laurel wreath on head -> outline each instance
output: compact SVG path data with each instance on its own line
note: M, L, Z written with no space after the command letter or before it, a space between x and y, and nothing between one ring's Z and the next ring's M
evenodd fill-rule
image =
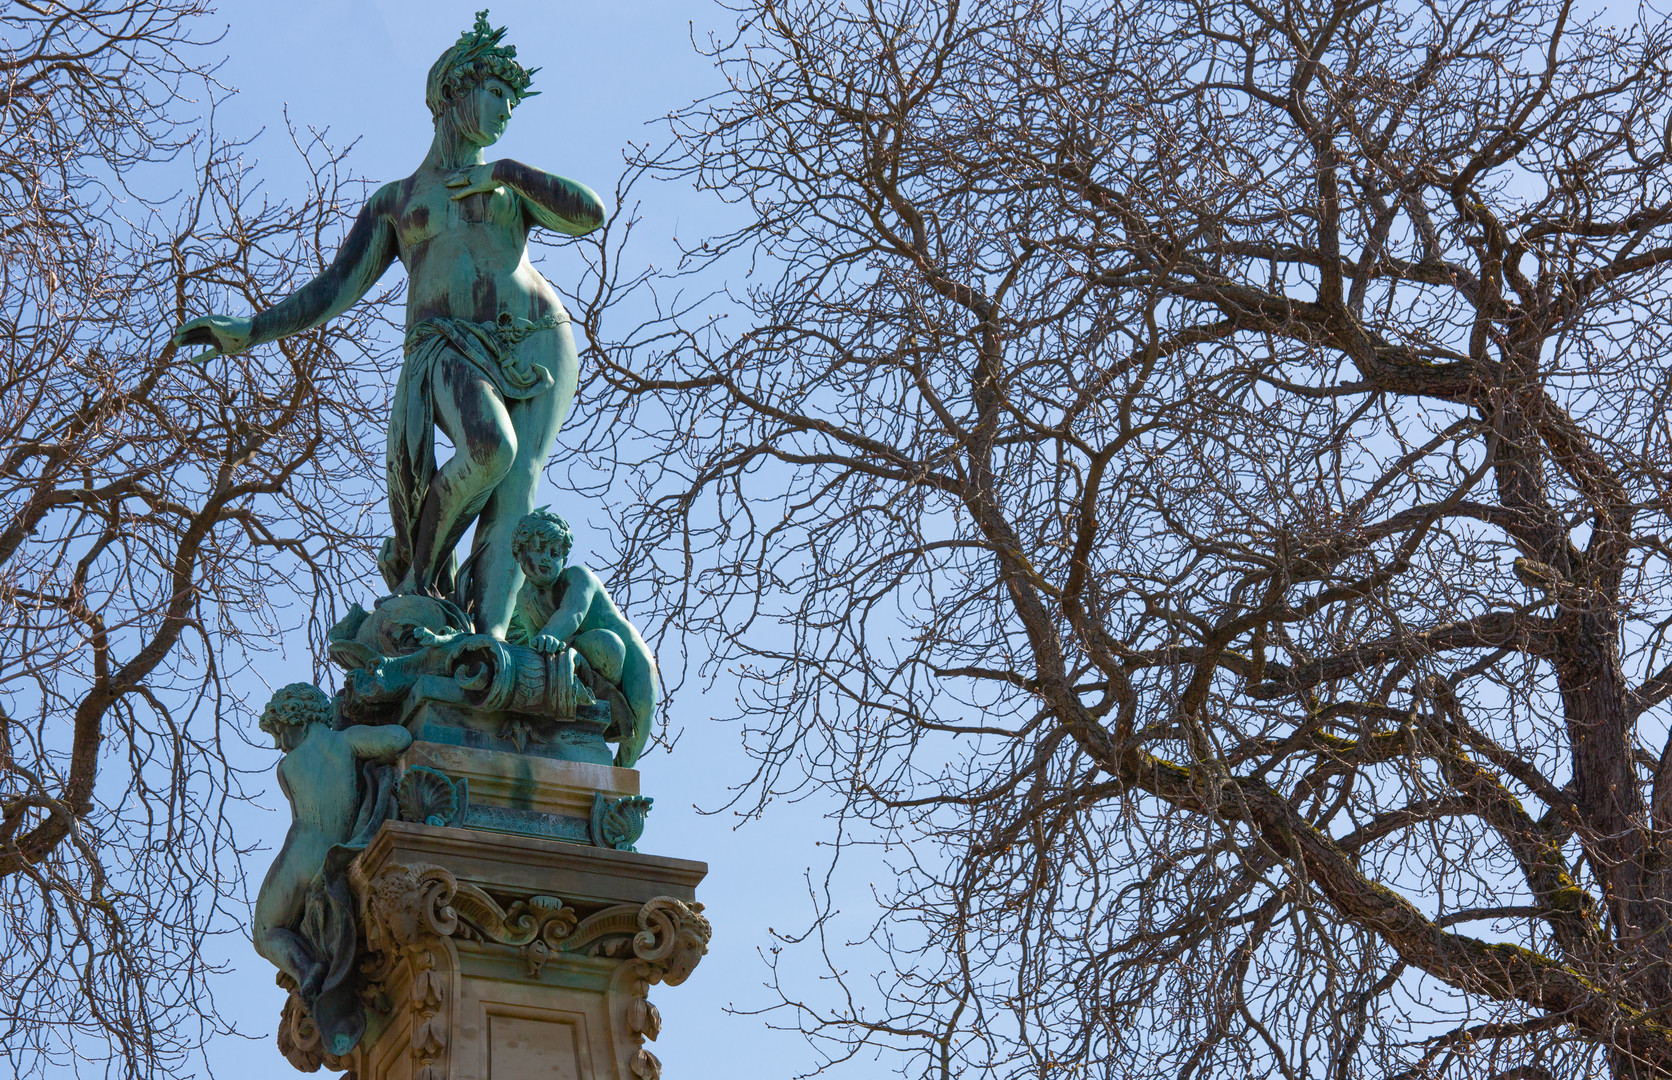
M473 27L460 35L458 41L441 55L431 69L427 82L426 100L433 115L439 116L450 100L465 87L475 85L489 77L498 78L509 86L519 101L539 93L529 89L533 76L540 68L526 69L516 59L516 46L500 44L508 28L490 26L485 9L478 12Z

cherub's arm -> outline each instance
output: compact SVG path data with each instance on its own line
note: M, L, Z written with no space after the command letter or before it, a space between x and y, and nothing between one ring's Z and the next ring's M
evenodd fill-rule
M413 737L405 727L395 724L378 725L355 725L342 730L356 758L390 762L411 745Z
M562 601L541 630L541 634L552 637L560 644L567 645L572 637L581 629L599 594L603 592L602 582L589 569L571 566L563 572L568 583Z
M607 214L606 206L598 195L584 184L531 167L511 159L500 159L494 162L478 165L448 181L452 199L457 200L472 194L490 192L503 184L518 195L525 210L534 223L555 231L575 236L586 235L601 226Z
M176 346L209 345L219 354L231 354L317 326L349 308L369 291L396 258L398 248L388 211L397 191L393 184L384 187L362 208L336 256L326 270L273 307L250 317L211 315L187 321L175 333Z

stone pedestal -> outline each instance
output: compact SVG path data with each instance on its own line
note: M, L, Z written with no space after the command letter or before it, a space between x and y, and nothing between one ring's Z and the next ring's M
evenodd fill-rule
M682 983L705 952L711 929L694 894L706 864L631 851L643 818L636 771L446 743L417 742L402 757L403 776L440 774L459 792L450 814L444 799L402 801L402 818L411 818L411 802L428 821L389 820L349 869L360 937L360 990L368 1024L357 1048L339 1057L325 1053L295 993L287 1006L278 1041L293 1065L347 1069L359 1080L654 1080L661 1065L644 1044L659 1033L660 1016L647 997L651 985Z

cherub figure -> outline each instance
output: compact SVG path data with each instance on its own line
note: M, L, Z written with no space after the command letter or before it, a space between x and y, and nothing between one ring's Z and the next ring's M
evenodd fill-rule
M331 855L351 849L358 833L373 831L388 815L391 792L366 790L359 780L366 762L391 763L413 740L409 732L401 726L354 726L334 731L330 698L311 684L295 683L276 691L258 722L285 754L277 769L279 784L292 809L293 821L258 894L252 927L255 950L293 980L300 997L312 1013L331 1053L344 1054L358 1041L364 1020L351 984L355 943L352 908L345 881Z
M621 717L619 708L611 708L620 736L615 760L618 767L633 767L644 748L659 697L659 680L654 655L637 630L625 619L598 576L585 567L565 564L573 544L573 532L562 517L543 507L521 518L513 534L511 548L525 576L512 622L511 639L549 654L573 648L599 676L618 689L629 716Z

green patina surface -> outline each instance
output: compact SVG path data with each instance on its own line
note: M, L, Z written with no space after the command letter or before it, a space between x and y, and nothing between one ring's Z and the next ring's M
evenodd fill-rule
M175 332L178 345L210 345L209 355L234 353L317 326L356 303L398 258L407 271L406 352L393 403L388 443L389 501L394 532L382 566L395 592L455 592L482 632L504 637L521 577L509 550L512 529L533 509L535 485L573 401L579 368L568 316L555 290L529 261L527 235L536 226L578 236L600 227L607 213L602 200L587 186L511 159L486 160L484 151L504 133L517 103L530 95L530 73L484 14L431 68L425 93L436 127L429 151L414 174L382 186L361 211L326 271L272 308L249 316L210 315L187 321ZM475 524L470 574L457 575L454 547ZM457 450L438 466L433 447L438 426Z

